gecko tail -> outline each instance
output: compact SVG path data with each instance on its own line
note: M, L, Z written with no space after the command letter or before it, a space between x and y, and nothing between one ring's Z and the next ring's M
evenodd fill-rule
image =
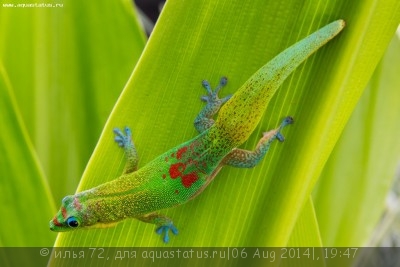
M327 25L286 49L262 67L246 81L225 105L221 108L216 123L217 129L222 129L224 135L228 137L235 145L239 145L247 140L258 124L270 100L286 78L303 62L311 55L337 35L344 27L346 23L342 20L337 20Z

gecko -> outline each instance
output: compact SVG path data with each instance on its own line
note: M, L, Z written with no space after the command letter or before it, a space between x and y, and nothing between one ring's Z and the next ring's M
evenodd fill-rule
M201 85L207 90L207 95L201 98L206 104L195 119L194 126L199 133L196 137L167 151L138 169L138 155L132 139L132 133L129 127L114 129L115 141L125 150L126 162L124 172L120 177L93 188L64 197L60 209L50 223L50 230L58 232L113 226L124 219L133 218L156 225L156 233L162 236L163 242L168 243L170 239L169 232L178 235L178 229L170 218L157 212L160 210L180 205L198 196L211 182L223 166L246 168L254 167L264 157L273 141L285 141L281 131L286 126L293 123L293 117L287 116L277 128L264 133L253 151L239 148L249 137L257 126L271 98L287 77L307 58L339 33L345 26L344 20L337 20L325 26L283 51L262 67L245 82L234 94L219 98L218 93L227 83L227 77L221 78L218 86L213 90L209 82L204 80ZM218 113L217 119L213 117Z

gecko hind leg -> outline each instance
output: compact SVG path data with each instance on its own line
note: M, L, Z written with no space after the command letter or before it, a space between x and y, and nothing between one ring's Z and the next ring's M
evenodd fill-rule
M222 77L218 86L213 91L208 81L204 80L202 82L202 86L207 90L207 95L201 97L202 101L206 102L206 106L202 109L194 121L194 125L197 131L200 133L206 130L211 127L214 123L212 116L217 113L221 106L225 103L230 99L232 95L229 95L221 99L218 97L218 93L221 88L227 84L227 77Z
M131 131L129 127L125 127L124 130L125 134L118 128L114 128L113 131L115 133L115 137L114 139L117 144L124 149L126 158L126 163L124 171L125 174L133 172L137 170L138 161L138 157L136 149L132 141L132 136Z
M286 117L282 122L279 127L273 130L264 133L263 136L258 143L255 150L251 151L240 149L235 149L224 158L223 163L230 166L242 168L249 168L253 167L258 164L258 163L265 155L269 149L272 142L276 139L283 143L284 138L281 132L282 129L286 126L293 123L294 121L292 117Z
M136 218L144 222L149 223L155 224L157 226L156 231L156 233L163 236L163 241L164 243L168 243L170 239L169 237L169 233L170 229L171 231L174 235L178 235L178 230L174 225L171 219L163 215L161 215L156 213L152 213Z

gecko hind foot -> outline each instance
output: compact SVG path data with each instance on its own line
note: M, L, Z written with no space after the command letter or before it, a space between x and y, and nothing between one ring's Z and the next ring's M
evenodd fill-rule
M291 117L289 116L284 119L279 127L278 131L276 135L276 138L281 142L283 142L285 139L281 132L280 131L286 126L294 123L294 119Z
M172 222L170 223L168 223L157 228L156 231L157 234L162 235L164 233L163 239L164 243L168 243L170 238L169 237L169 229L175 235L179 234L178 233L178 229L174 226Z
M125 148L130 146L131 144L132 146L132 136L130 128L126 126L124 129L125 134L118 128L114 128L113 131L116 135L114 139L117 144L121 147Z
M232 95L229 95L221 99L219 99L218 94L219 90L227 84L227 78L223 76L220 80L219 84L213 91L210 84L207 80L203 80L202 82L202 86L207 90L207 95L201 97L201 100L208 103L212 105L217 105L218 107L226 102L230 99Z

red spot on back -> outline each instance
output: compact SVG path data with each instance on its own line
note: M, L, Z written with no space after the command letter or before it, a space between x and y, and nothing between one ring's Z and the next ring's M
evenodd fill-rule
M162 177L164 180L166 178L166 174L163 174Z
M169 170L170 177L174 179L181 176L183 171L185 170L186 166L184 163L179 162L172 165L171 166Z
M168 162L168 157L165 157L165 161Z
M184 154L185 154L188 148L187 147L183 147L181 148L177 151L177 155L176 157L177 159L181 159L183 155Z
M61 210L63 218L66 219L67 217L67 211L65 207L62 207Z
M199 178L196 172L192 172L192 173L182 176L182 183L184 186L184 187L188 188L195 182L199 179Z
M175 190L175 194L179 194L179 191L177 190Z

